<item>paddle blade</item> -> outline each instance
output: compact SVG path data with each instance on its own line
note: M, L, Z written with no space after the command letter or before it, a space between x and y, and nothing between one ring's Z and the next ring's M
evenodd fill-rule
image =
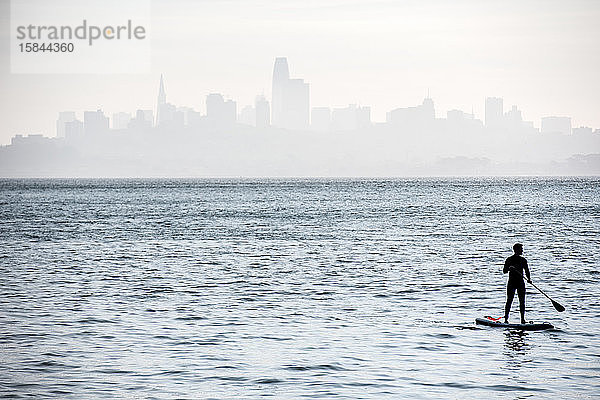
M560 304L553 300L552 299L552 303L554 307L558 312L562 312L565 311L565 307L564 307Z

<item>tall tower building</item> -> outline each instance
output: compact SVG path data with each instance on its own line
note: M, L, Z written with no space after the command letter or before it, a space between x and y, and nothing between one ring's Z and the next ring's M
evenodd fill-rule
M283 101L284 93L289 80L289 70L287 60L285 57L278 57L275 61L273 70L272 91L272 100L271 104L272 108L271 114L272 124L276 126L280 126L282 121Z
M117 130L126 129L131 121L131 115L128 113L123 112L119 112L117 113L113 113L112 118L112 128Z
M486 127L491 128L497 128L502 126L504 114L503 109L503 99L494 97L487 97L485 104L485 123Z
M212 93L207 96L206 101L207 114L207 118L211 120L218 120L222 117L223 113L224 105L224 99L222 95L218 93Z
M207 119L214 127L221 127L231 125L235 123L237 118L237 105L235 101L231 100L225 100L221 94L217 93L211 93L206 97Z
M105 116L102 110L95 111L84 111L84 130L86 135L97 135L105 133L109 131L109 118Z
M67 112L59 112L59 116L56 125L57 132L56 135L58 137L63 137L63 139L66 135L65 128L66 123L72 122L76 119L75 112L69 111L65 111Z
M256 115L255 119L256 123L256 127L260 128L264 128L270 126L270 118L269 103L262 94L256 97L255 102L255 109Z
M273 126L289 129L295 129L299 130L308 128L309 118L309 107L310 103L309 94L309 84L302 79L290 79L288 64L286 57L278 57L275 61L273 73L272 96L272 110L271 119Z
M280 123L280 126L287 129L301 130L308 129L310 108L309 91L309 84L302 79L289 79L283 93L283 106L282 115L283 119Z
M423 101L421 107L422 116L424 120L434 120L435 118L435 111L434 104L433 100L429 97L429 93L428 95Z
M159 125L162 119L161 110L166 104L166 95L164 87L163 76L161 73L160 80L159 89L157 103L156 118L155 125Z

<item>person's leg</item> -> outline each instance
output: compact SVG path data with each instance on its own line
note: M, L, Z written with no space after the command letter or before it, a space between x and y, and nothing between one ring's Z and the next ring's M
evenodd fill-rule
M508 323L509 316L510 310L514 296L514 294L516 287L512 284L509 282L507 285L507 298L505 308L505 316L504 314L505 323Z
M526 291L524 281L523 284L519 286L517 290L518 290L519 303L520 307L521 321L522 324L526 323L525 318L525 299Z

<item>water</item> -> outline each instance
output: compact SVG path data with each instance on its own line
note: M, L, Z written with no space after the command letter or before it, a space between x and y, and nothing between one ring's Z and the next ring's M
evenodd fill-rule
M417 399L458 398L591 398L600 396L600 254L600 182L597 178L508 179L302 180L0 180L0 394L8 398L260 398ZM474 326L476 316L502 316L506 276L500 270L515 241L523 242L534 282L568 309L558 314L548 300L529 286L527 319L552 321L557 330L525 333ZM518 321L518 301L514 299L512 321Z

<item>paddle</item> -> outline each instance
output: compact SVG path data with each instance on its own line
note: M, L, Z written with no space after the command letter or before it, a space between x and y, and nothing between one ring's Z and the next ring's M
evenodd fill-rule
M554 307L558 312L562 312L565 311L565 307L555 301L551 298L544 292L534 284L530 281L528 281L529 283L541 293L551 301ZM518 273L525 279L525 278L521 272L515 269L512 269Z

